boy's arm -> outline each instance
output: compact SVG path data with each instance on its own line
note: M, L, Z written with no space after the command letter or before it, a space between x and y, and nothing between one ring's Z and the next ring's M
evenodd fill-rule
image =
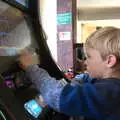
M99 119L103 117L104 116L101 116L103 111L100 110L103 110L103 106L105 105L105 99L97 92L95 87L92 86L94 85L87 83L83 84L85 85L78 85L74 86L74 87L69 85L69 84L66 85L62 91L60 98L60 111L68 115L77 116L83 116L92 117L94 116L95 118L99 118Z
M60 101L60 95L64 87L67 83L63 82L61 81L63 80L57 80L49 75L48 72L41 68L40 68L36 65L33 65L29 66L26 70L27 75L33 84L35 84L36 87L38 91L40 91L41 94L47 104L51 107L58 111L60 111L59 105Z
M36 65L32 65L34 66L29 66L26 71L28 75L31 79L31 81L35 84L37 88L41 93L46 103L54 109L58 111L66 114L72 116L78 116L82 115L89 116L92 114L97 114L96 106L93 102L93 99L96 99L101 102L101 99L97 96L96 91L96 89L91 86L93 85L88 83L83 86L81 85L72 86L69 84L62 84L62 82L60 81L58 81L51 77L49 75L46 71L41 68L40 68ZM92 95L93 93L93 97L92 99ZM96 93L96 97L95 95Z

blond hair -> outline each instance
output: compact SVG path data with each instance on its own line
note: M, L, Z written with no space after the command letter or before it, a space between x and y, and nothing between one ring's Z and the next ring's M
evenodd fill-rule
M118 58L120 58L120 29L113 27L104 27L106 28L102 28L96 31L90 35L87 39L85 45L89 47L90 47L99 51L103 59L105 59L107 55L113 54L114 55Z

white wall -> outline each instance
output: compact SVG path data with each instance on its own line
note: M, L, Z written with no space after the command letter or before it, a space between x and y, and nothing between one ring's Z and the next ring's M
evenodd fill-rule
M96 20L111 19L116 19L120 18L120 0L77 0L77 5L78 15L78 19L81 20Z
M99 8L95 7L97 8L86 8L78 9L78 20L97 20L112 19L119 19L120 17L120 7L105 8Z
M92 6L96 7L94 6L98 6L101 7L99 6L104 7L117 6L119 6L120 4L120 0L77 0L77 6L80 7Z
M57 28L56 17L57 3L56 4L57 0L51 0L53 1L49 0L40 0L40 14L42 18L42 24L46 33L48 38L47 41L48 45L53 57L55 60L56 62L57 60Z
M85 23L89 23L96 24L98 26L114 26L118 27L120 22L120 0L77 0L77 7L78 13L77 11L78 15L77 13L78 20L77 25L77 42L81 42L82 27L81 25ZM114 20L116 21L111 21Z

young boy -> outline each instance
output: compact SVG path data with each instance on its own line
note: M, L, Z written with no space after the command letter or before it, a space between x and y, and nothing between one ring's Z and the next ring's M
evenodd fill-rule
M20 59L21 65L23 66L31 80L36 86L36 87L40 92L44 99L46 103L54 109L58 111L66 114L72 116L84 116L89 119L96 120L120 120L120 29L112 27L108 27L98 30L88 37L85 44L85 49L87 56L86 64L87 66L87 70L89 74L90 78L94 78L91 83L86 81L84 84L77 84L73 86L69 84L68 83L64 84L60 81L53 78L44 70L36 65L31 65L32 63L32 59L31 55L26 53L22 53Z

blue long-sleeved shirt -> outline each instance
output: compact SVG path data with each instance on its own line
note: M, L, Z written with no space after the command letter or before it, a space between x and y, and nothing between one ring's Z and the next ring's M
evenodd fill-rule
M66 114L72 116L81 116L81 115L93 120L120 120L120 79L111 78L107 79L102 79L94 80L94 82L86 82L83 84L77 84L73 86L70 84L61 82L61 81L62 80L58 81L54 78L51 77L44 69L40 68L36 65L31 65L33 66L29 66L26 71L28 75L31 79L32 83L34 83L35 84L37 89L39 90L43 97L46 103L54 109L58 111Z

